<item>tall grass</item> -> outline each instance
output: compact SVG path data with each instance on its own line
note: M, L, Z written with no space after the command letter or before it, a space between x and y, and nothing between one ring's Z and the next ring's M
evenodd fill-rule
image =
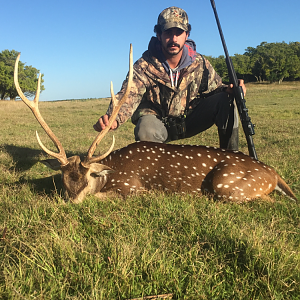
M47 147L55 149L26 106L21 102L0 101L1 127L0 152L0 299L129 299L153 295L172 294L172 299L300 299L300 210L298 204L278 194L271 195L273 202L258 201L242 204L216 202L205 197L167 195L154 192L125 199L111 198L100 201L91 195L80 205L63 204L59 174L48 169L37 161L47 157L39 148L34 133L36 129ZM272 166L282 175L300 200L300 149L300 83L287 83L280 85L247 85L247 105L252 122L256 124L254 140L259 159ZM96 134L91 126L106 109L108 99L79 101L41 102L40 109L44 117L63 145L68 155L85 154ZM212 128L204 133L179 143L200 144L218 146L216 129ZM115 132L118 148L133 142L133 124L127 123ZM111 142L112 132L97 149L102 152L108 148ZM247 152L247 145L242 132L240 132L240 144L242 151Z

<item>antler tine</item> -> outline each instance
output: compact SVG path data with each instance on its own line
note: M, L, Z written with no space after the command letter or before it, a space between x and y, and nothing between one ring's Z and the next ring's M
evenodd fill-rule
M57 138L49 127L40 113L38 106L40 92L41 74L39 74L37 89L35 97L33 101L30 101L24 94L21 89L19 85L18 78L18 65L21 53L19 53L15 63L14 74L14 83L18 93L23 102L29 107L37 120L42 127L58 149L59 153L56 153L46 148L41 142L37 134L37 138L39 144L44 151L51 156L56 158L62 165L69 164L64 150L61 144Z
M127 99L128 95L129 95L132 83L133 75L133 63L132 44L130 44L129 67L129 71L127 87L125 92L122 98L118 101L116 99L115 95L113 91L113 86L112 82L110 88L113 107L113 111L109 119L109 123L104 130L101 131L96 137L89 149L88 152L87 156L85 160L85 163L90 163L99 161L109 155L113 148L114 142L113 143L109 150L104 154L100 156L94 157L92 157L95 151L97 146L110 129L111 126L113 122L114 122L121 107Z

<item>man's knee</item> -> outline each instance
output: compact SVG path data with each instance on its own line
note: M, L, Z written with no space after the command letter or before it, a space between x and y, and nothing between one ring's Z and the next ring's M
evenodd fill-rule
M166 141L168 137L168 133L167 130L162 121L159 120L156 116L152 115L147 115L140 117L140 118L134 130L135 138L136 141L144 141L157 142L162 143Z

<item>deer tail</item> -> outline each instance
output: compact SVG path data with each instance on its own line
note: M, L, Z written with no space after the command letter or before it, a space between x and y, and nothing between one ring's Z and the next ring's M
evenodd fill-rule
M277 185L275 189L277 191L297 202L298 202L298 200L293 192L284 180L278 175L277 178Z

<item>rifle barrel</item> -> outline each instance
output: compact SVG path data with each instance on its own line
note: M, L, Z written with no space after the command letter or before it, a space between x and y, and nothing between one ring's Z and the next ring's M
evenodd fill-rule
M210 0L214 13L222 43L224 50L226 58L226 64L228 69L228 73L230 81L233 85L234 89L235 100L240 118L242 125L246 138L248 147L249 155L257 160L258 160L257 154L255 148L252 137L255 133L254 130L254 126L251 121L251 119L248 114L248 109L246 108L243 90L239 85L236 73L234 69L232 61L229 55L220 23L215 4L214 0Z

